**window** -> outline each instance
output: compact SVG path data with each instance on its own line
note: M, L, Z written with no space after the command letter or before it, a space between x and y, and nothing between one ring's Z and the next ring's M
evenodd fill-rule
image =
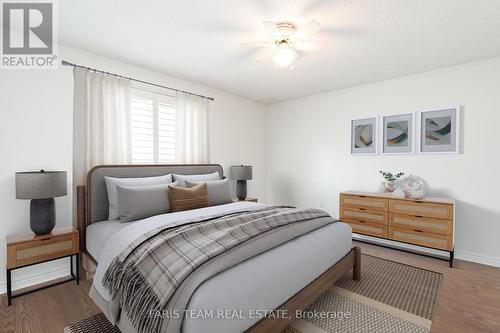
M133 163L153 164L158 163L171 163L176 161L176 112L175 110L176 102L175 96L172 96L149 92L133 88L131 98L131 137L132 159Z

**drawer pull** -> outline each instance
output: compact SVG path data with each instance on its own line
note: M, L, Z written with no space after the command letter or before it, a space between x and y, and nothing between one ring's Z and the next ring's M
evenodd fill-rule
M363 220L359 220L359 222L363 223L367 223Z
M415 215L416 218L423 218L423 216L419 215Z
M423 201L413 201L416 203L423 203Z
M418 229L414 229L415 232L423 232L423 231Z
M358 208L359 210L363 211L367 210L364 208Z
M366 196L360 195L362 196L358 196L361 198L366 198Z

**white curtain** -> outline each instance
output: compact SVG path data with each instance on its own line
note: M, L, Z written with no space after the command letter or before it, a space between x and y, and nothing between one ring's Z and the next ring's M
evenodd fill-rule
M176 101L176 163L209 163L209 149L208 126L208 117L210 102L208 99L180 92L178 91Z
M74 129L73 142L73 188L79 185L84 185L87 172L95 165L104 164L126 164L131 163L130 106L130 81L113 76L75 67L74 72L74 111L73 125Z

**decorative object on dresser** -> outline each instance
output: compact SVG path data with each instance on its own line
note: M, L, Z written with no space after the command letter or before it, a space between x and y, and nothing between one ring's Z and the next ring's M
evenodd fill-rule
M55 203L54 197L65 196L67 193L67 173L64 171L46 171L42 169L38 172L16 172L16 199L31 199L30 206L30 226L33 232L38 235L47 234L53 230L56 222Z
M350 150L352 155L374 155L378 153L377 138L377 117L371 117L373 118L357 119L351 121L351 148Z
M425 186L424 182L421 178L411 175L403 179L402 184L402 188L407 198L412 198L416 199L423 198L425 195Z
M406 195L404 191L400 188L395 188L397 189L393 192L392 193L392 197L395 198L403 199L406 198Z
M7 247L7 268L6 266L8 306L10 306L13 298L48 287L47 285L21 293L12 294L11 278L11 274L13 270L58 259L70 257L70 270L71 278L66 280L60 281L50 286L74 280L79 284L79 234L78 229L71 227L62 227L54 229L50 234L39 235L27 234L20 234L8 235L6 239ZM73 264L73 257L76 257L76 273L74 273Z
M419 199L396 199L389 193L384 194L376 193L348 191L340 194L340 220L350 225L354 233L433 249L449 252L448 262L452 268L454 253L454 212L455 204L453 199L426 197Z
M245 200L247 195L247 180L252 180L252 166L247 166L242 165L238 166L232 166L230 170L230 178L237 181L236 194L238 199L241 201Z
M380 192L393 192L397 189L397 185L396 183L404 174L403 172L399 172L395 174L389 171L384 171L381 170L378 172L382 175L385 180L381 185L379 189ZM384 185L384 187L381 186ZM384 189L385 186L385 191Z

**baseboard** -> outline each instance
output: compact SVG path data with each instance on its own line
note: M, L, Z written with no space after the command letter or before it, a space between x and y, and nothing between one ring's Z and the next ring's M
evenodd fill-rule
M462 260L478 263L482 264L496 267L500 267L500 258L497 258L480 255L467 252L463 251L455 251L455 258Z
M64 277L69 276L70 272L69 263L63 263L60 265L55 266L57 267L43 268L42 272L32 273L26 276L22 276L16 279L13 275L12 287L12 291L32 286L49 281ZM6 282L2 281L0 284L0 294L6 294Z

